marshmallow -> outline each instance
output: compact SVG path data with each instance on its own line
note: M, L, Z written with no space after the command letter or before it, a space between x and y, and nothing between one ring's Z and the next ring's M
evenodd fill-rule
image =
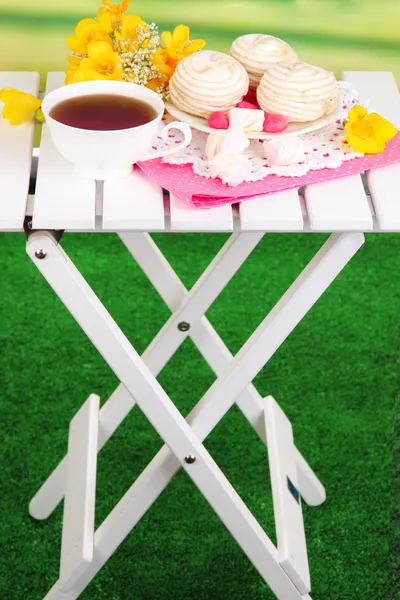
M178 65L169 83L169 89L171 102L180 109L193 115L207 118L213 113L219 111L227 111L237 105L248 91L249 85L249 80L246 70L237 60L226 54L214 51L199 51L183 59Z
M250 144L250 141L247 137L242 129L239 128L226 131L227 130L218 130L210 134L207 141L205 152L206 160L210 161L218 154L222 152L227 152L233 154L242 154Z
M243 155L239 155L226 152L219 152L212 160L207 163L209 167L209 172L212 178L220 178L223 183L233 187L251 179L251 162Z
M239 127L248 132L259 132L263 131L265 115L263 110L243 108L233 108L228 112L229 124L229 129L237 128Z
M301 162L303 162L305 158L304 142L301 138L294 136L279 136L263 143L266 158L267 158L269 166L287 166Z
M231 55L241 63L245 68L249 75L251 89L255 89L259 83L266 70L279 64L290 67L299 62L298 58L292 47L282 40L271 35L259 34L247 34L236 39L233 43L230 50Z
M328 72L319 67L304 63L299 63L291 68L280 65L266 71L257 89L257 97L259 104L264 111L285 116L289 122L304 122L313 121L333 112L337 108L338 96L338 85L333 73Z

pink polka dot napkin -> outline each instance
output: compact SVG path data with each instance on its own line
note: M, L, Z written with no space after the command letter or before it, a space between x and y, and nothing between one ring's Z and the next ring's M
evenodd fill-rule
M230 187L217 179L208 179L195 174L190 165L172 165L163 163L161 159L138 163L141 170L151 179L181 199L198 208L209 208L226 204L239 202L255 196L263 195L295 187L300 187L310 184L359 173L388 165L395 162L400 162L400 134L399 132L382 153L375 155L367 155L344 162L339 168L310 171L305 175L300 177L280 177L276 175L270 175L259 181L244 183L236 187Z

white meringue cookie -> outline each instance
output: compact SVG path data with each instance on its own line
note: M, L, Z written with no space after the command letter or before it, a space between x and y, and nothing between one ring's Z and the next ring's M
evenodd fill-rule
M237 129L225 130L217 130L210 134L207 140L205 151L206 160L210 161L218 154L221 152L228 152L232 154L242 154L250 144L250 141L247 137L242 129L238 128Z
M263 142L266 157L270 166L287 166L304 161L305 157L304 141L300 138L295 136L279 136L267 141Z
M243 155L239 154L239 155L226 152L219 152L212 160L207 163L209 166L209 171L212 178L220 178L223 183L233 187L250 180L251 174L251 162Z
M169 89L171 102L180 109L193 115L208 118L213 112L226 111L238 104L249 89L249 79L245 68L234 58L224 53L213 51L199 51L183 59L178 65L169 83Z
M257 97L260 107L267 112L283 115L291 122L304 122L313 121L336 110L338 99L338 85L334 74L316 66L305 63L299 63L289 69L281 65L268 69L262 78L257 89Z
M265 118L264 110L237 108L233 108L228 112L229 121L229 125L228 129L239 128L239 127L248 132L259 132L263 131L263 126Z
M292 47L282 40L271 35L259 34L248 34L238 37L233 43L230 50L231 55L239 61L245 68L249 75L251 88L255 89L259 83L266 70L279 64L290 67L299 62L298 57Z

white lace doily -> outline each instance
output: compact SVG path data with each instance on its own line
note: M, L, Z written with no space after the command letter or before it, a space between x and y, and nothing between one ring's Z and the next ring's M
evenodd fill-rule
M337 121L319 130L299 136L305 141L305 158L304 162L288 166L269 166L264 154L262 142L257 140L252 140L250 146L244 153L251 161L251 175L248 181L258 181L269 175L275 175L285 177L297 177L302 176L312 170L328 169L336 169L345 161L361 156L350 147L345 140L345 134L342 122L346 117L351 106L360 102L357 92L346 84L339 83L342 89L342 112ZM211 178L204 156L206 141L209 134L192 129L193 137L191 144L186 148L177 153L162 159L164 163L178 165L191 164L194 172L198 175ZM171 130L167 140L162 140L158 138L154 148L158 150L163 150L182 140L180 132ZM168 115L165 122L174 120Z

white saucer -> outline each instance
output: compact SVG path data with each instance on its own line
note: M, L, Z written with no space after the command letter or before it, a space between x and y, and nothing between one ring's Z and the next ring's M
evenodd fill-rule
M311 122L295 123L290 123L285 131L275 134L263 132L246 132L248 139L254 139L266 140L278 136L293 136L308 133L322 128L334 122L341 117L342 111L342 100L346 89L342 82L339 91L339 95L337 107L335 111L321 118ZM208 126L208 122L205 118L197 117L179 109L170 102L165 102L166 109L172 117L186 123L195 129L208 133L212 133L216 130Z

